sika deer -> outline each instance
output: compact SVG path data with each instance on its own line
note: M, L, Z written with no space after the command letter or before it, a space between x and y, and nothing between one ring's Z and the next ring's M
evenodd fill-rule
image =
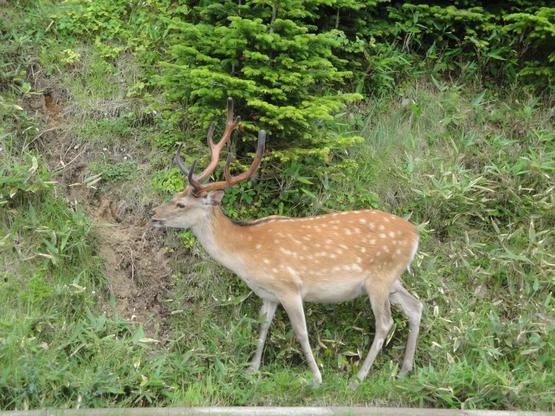
M303 302L335 303L350 300L366 293L369 297L375 320L375 336L368 354L357 375L361 381L366 377L392 325L390 304L398 305L409 322L409 334L400 375L404 375L412 370L423 304L402 286L400 276L408 267L416 254L419 238L415 226L400 217L376 210L349 211L304 218L267 217L242 226L234 223L222 213L220 205L225 189L252 176L260 165L265 145L265 131L259 131L256 157L247 172L232 177L229 172L229 156L224 169L225 180L206 184L200 182L213 174L218 163L220 151L229 139L238 122L233 116L233 104L229 97L226 128L222 138L216 145L213 141L214 125L209 129L208 142L211 149L211 162L199 176L194 175L195 162L190 170L186 169L178 151L174 160L187 177L189 185L184 191L176 194L170 202L156 208L152 220L155 226L185 229L190 228L210 255L217 261L238 275L262 300L261 314L263 318L256 350L248 369L258 371L267 334L278 304L285 308L317 384L321 382L321 375L309 344Z

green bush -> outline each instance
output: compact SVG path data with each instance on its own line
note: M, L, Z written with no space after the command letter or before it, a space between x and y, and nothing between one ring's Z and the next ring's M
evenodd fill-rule
M516 81L517 77L541 91L554 89L555 61L555 7L540 7L543 3L509 2L499 7L488 6L488 2L472 2L456 6L439 4L407 3L389 8L389 13L385 20L391 26L377 33L382 41L396 42L404 48L425 56L428 64L432 64L437 71L474 78L480 77L497 82L510 83Z
M519 59L522 63L519 67L519 74L524 80L536 86L541 90L545 88L555 91L555 8L543 7L534 12L509 14L504 17L506 24L502 29L507 35L515 39Z

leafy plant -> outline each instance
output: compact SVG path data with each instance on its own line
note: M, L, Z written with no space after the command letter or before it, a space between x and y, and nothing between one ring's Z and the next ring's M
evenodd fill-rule
M91 166L91 170L94 174L101 175L103 179L110 181L119 181L129 179L136 172L137 166L136 161L130 160L125 160L114 163L109 163L106 161L99 163L93 163Z

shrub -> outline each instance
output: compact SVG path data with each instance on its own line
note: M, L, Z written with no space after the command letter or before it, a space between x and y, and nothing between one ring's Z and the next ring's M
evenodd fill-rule
M443 72L481 77L498 82L514 82L518 76L541 91L547 86L553 91L554 86L555 38L555 9L551 7L540 7L542 2L531 4L524 2L509 2L496 9L488 10L488 2L465 2L462 6L436 4L408 3L389 8L389 14L385 19L389 24L389 28L379 32L380 40L398 43L406 49L425 55L429 63L433 63L436 69Z

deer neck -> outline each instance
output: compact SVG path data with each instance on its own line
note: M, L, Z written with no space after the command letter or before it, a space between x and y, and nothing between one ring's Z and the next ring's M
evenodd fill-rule
M223 265L239 275L244 268L241 253L241 249L245 243L243 233L241 227L235 224L228 218L224 214L219 206L215 206L204 220L192 227L192 231L210 256Z

